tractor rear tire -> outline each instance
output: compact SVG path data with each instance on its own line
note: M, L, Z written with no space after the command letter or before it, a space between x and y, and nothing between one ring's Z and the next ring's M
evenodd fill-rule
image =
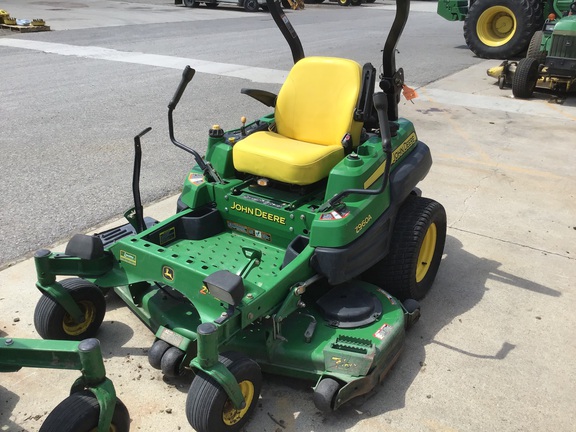
M534 32L543 25L543 8L540 0L475 0L470 7L464 23L464 35L467 46L479 57L484 58L505 59L513 57L526 49Z
M202 371L198 371L189 389L186 402L186 416L191 426L199 432L235 432L241 430L258 404L262 383L262 376L259 365L254 361L239 352L227 352L220 355L219 360L234 376L239 384L246 402L246 408L237 410L233 405L224 389L211 377Z
M100 406L94 394L88 390L85 390L80 392L74 393L62 401L48 416L39 430L39 432L89 432L97 430L99 420ZM127 407L117 398L110 431L119 432L128 432L130 427L130 419Z
M515 97L521 99L527 99L531 97L537 84L539 73L539 64L537 60L533 58L523 58L518 64L512 82L512 92Z
M541 45L543 37L543 31L540 30L535 32L529 44L526 57L529 58L533 58L537 60L539 65L544 64L547 56L547 51L541 51Z
M442 257L446 235L446 215L445 210L441 204L431 199L410 195L402 205L397 215L388 255L382 260L364 273L363 278L367 281L382 288L402 301L409 299L420 300L427 294L435 279Z
M95 336L103 320L106 310L106 302L103 294L99 287L89 282L79 278L72 278L59 281L64 289L68 291L76 303L84 313L84 322L76 323L60 304L46 294L42 295L36 306L34 314L34 324L37 332L44 339L69 340L81 340Z

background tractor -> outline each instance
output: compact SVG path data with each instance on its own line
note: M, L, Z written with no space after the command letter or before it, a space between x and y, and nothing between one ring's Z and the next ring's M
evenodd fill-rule
M572 90L576 82L576 1L570 5L570 15L546 23L543 30L536 32L532 38L526 58L519 61L512 82L512 90L515 97L520 98L530 98L536 89L545 89L564 94Z
M532 38L525 58L518 61L504 61L501 65L491 68L487 71L488 75L498 79L499 87L511 86L514 96L521 99L530 98L534 92L538 90L552 92L563 96L574 89L576 82L576 1L570 5L570 14L561 18L547 21L544 25L542 30L537 31Z
M524 52L527 48L534 33L542 28L545 19L551 14L561 16L568 10L572 0L438 0L437 14L450 21L464 21L464 36L467 46L480 58L509 59Z

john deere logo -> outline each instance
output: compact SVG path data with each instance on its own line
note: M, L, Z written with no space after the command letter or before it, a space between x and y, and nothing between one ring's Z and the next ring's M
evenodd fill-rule
M171 267L165 266L163 266L162 271L163 276L166 280L171 281L175 280L174 279L174 271Z

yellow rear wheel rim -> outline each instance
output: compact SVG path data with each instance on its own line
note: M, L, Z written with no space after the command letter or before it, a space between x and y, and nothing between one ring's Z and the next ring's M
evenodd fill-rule
M433 222L429 227L424 238L419 252L416 270L416 282L421 282L425 277L431 265L434 256L437 240L437 227Z
M477 34L481 42L488 46L493 47L501 46L509 42L515 34L517 25L516 19L514 14L509 8L502 6L495 6L487 9L480 15L476 26Z
M223 417L223 421L226 425L231 426L239 422L246 414L252 403L254 396L255 392L253 382L246 380L239 383L240 389L244 398L245 402L245 407L241 409L236 409L230 399L227 400L224 406Z
M84 322L78 323L67 313L65 313L62 324L64 332L69 335L74 336L80 335L86 331L90 325L94 320L96 313L96 309L93 303L88 301L81 301L77 303L84 312Z

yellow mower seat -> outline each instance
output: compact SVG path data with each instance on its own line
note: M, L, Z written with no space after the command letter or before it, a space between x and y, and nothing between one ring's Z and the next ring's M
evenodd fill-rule
M255 132L234 145L233 150L234 168L239 171L291 184L304 185L316 182L327 176L332 169L345 155L342 139L349 133L354 147L359 144L362 123L354 120L354 111L360 94L362 71L361 66L354 61L345 59L324 57L307 57L297 62L290 72L278 95L275 108L276 132Z

